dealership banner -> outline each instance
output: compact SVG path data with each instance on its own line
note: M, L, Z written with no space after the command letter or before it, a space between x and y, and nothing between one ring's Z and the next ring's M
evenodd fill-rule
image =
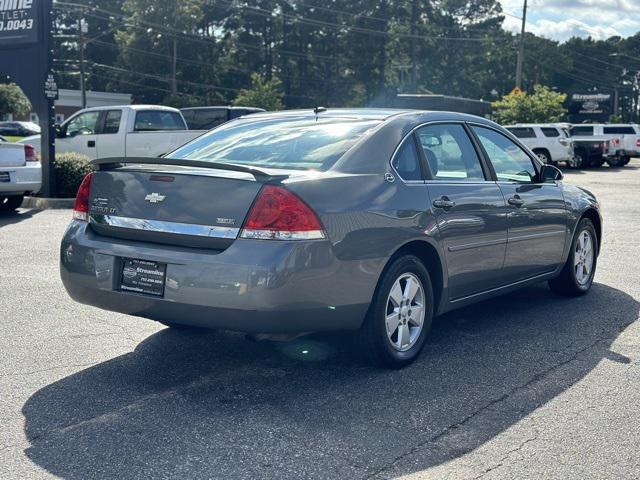
M0 47L34 44L38 42L38 36L39 26L38 24L39 16L37 12L37 4L32 0L0 0Z
M568 111L571 121L578 123L585 121L608 121L610 116L613 112L613 95L606 93L575 93L570 96L570 101Z

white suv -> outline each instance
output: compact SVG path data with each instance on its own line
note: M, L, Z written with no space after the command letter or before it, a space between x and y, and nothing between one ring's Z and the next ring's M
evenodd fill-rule
M572 164L574 159L572 139L569 136L567 128L562 124L517 124L505 127L526 146L535 153L542 162L553 164L560 162L565 162Z
M640 127L635 124L574 124L571 128L571 136L578 138L583 137L603 137L613 140L613 147L620 158L622 164L628 163L631 157L640 156Z
M35 148L31 145L7 142L3 138L0 142L0 213L14 210L20 206L25 194L35 194L41 189L41 164L36 155Z

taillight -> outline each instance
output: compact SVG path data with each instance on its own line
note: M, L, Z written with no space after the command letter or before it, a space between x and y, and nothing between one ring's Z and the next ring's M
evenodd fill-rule
M317 216L308 205L293 193L282 187L268 185L263 187L250 210L240 235L243 238L277 240L308 240L325 238L324 232Z
M38 160L36 153L36 149L32 145L26 144L24 146L25 158L26 162L37 162Z
M88 221L89 201L93 173L89 173L83 179L78 190L75 201L73 211L73 219L83 221Z
M618 138L614 138L612 141L613 146L618 146L620 144L620 140Z
M636 146L639 147L640 147L640 139L639 137L636 141Z

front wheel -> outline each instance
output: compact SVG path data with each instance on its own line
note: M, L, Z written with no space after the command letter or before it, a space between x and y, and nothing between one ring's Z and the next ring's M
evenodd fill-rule
M539 160L544 164L552 164L550 156L546 151L542 150L535 150L534 152Z
M432 285L429 274L423 263L414 255L407 255L397 258L387 267L381 278L364 323L358 334L359 344L368 360L377 365L389 368L402 368L415 360L422 349L433 319L434 307Z
M559 294L567 296L578 296L587 293L591 287L595 273L597 262L598 243L596 232L593 224L591 220L587 218L583 218L580 222L576 230L571 246L568 258L559 276L549 281L549 285L552 291Z

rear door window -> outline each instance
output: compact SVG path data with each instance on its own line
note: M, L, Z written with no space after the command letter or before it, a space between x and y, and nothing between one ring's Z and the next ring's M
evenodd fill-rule
M433 179L447 181L485 181L485 176L479 158L463 126L459 124L437 124L420 128L416 133L425 156Z
M591 126L573 126L570 131L572 136L593 136L593 127Z
M525 183L533 183L537 173L532 160L521 148L505 136L489 128L479 127L474 126L473 129L476 134L495 170L498 181L503 181Z
M512 134L518 138L536 138L536 136L535 132L533 128L521 127L509 127L508 129Z
M175 130L185 130L185 125L183 119L180 113L171 111L153 110L143 110L136 113L134 128L135 131L152 131Z
M122 110L108 110L105 115L104 124L101 133L106 134L117 134L119 130L121 118L122 118Z
M560 137L560 133L557 128L549 127L542 127L541 130L545 137Z
M626 134L635 135L635 132L632 126L604 126L603 129L604 134Z
M191 129L198 130L209 130L220 125L228 120L228 111L225 107L224 109L199 109L194 111L194 117L193 117Z

